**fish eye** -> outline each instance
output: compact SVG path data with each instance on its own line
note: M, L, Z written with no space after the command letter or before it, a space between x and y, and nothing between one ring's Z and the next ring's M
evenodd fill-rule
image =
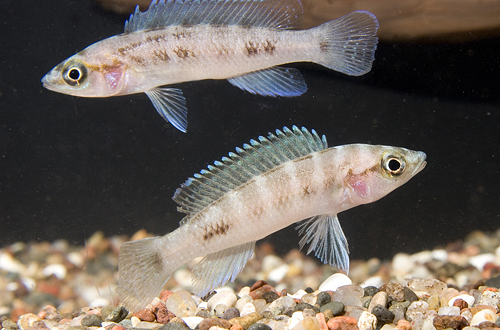
M386 172L391 175L396 176L402 174L405 168L405 161L403 157L399 157L391 155L388 156L383 158L382 162L382 166L385 172Z
M80 62L76 61L72 61L66 65L66 66L63 70L62 75L65 82L71 86L78 86L85 82L87 75L87 70L85 66Z

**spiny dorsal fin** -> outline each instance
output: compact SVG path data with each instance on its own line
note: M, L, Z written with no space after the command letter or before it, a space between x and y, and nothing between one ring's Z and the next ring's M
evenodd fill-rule
M286 29L297 28L302 16L302 6L299 0L153 0L146 12L140 12L138 6L125 24L124 32L129 33L139 31L160 29L171 25L190 26L202 24L222 26L227 25L232 25Z
M207 170L203 170L197 173L178 188L172 199L179 204L178 211L186 213L186 217L181 221L181 225L187 222L192 216L229 192L255 177L285 163L327 148L327 142L325 136L319 137L314 130L309 131L305 128L293 126L291 130L286 127L281 131L276 129L276 134L268 133L268 137L259 136L258 141L252 139L249 144L244 144L242 148L236 148L236 153L230 152L228 157L223 157L221 161L215 161L214 165L209 165Z

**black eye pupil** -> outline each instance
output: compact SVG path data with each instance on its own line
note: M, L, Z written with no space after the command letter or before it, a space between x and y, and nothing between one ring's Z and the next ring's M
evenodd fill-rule
M395 159L390 159L388 163L388 168L392 171L398 171L400 169L401 165L399 161Z
M71 78L73 80L78 80L80 77L80 71L77 69L71 69L68 73L69 78Z

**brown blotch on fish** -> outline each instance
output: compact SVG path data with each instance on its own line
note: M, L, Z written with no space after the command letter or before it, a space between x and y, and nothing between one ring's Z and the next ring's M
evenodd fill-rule
M153 42L151 41L159 42L165 40L165 35L163 34L157 34L159 35L155 35L146 37L146 42Z
M185 30L180 30L182 31L177 31L173 33L172 34L173 37L177 39L186 38L191 37L191 32L189 32Z
M327 52L329 47L328 46L328 42L324 41L322 41L319 43L319 47L322 52Z
M154 56L158 59L162 61L170 61L170 57L168 55L166 50L154 50L153 53Z
M135 42L133 43L132 43L123 47L121 47L116 50L119 54L124 55L129 52L141 46L143 44L140 42Z
M202 238L206 241L217 235L222 235L226 234L230 226L226 223L224 222L219 223L221 224L217 223L215 224L205 228L205 233Z
M193 52L187 48L180 46L179 46L173 50L176 55L180 58L195 57Z
M268 39L266 39L266 42L262 45L265 52L271 55L273 54L276 48L275 44L277 43L275 41L271 41Z
M303 196L305 196L309 195L312 191L311 192L310 187L311 186L307 185L306 186L302 188L303 194Z
M135 62L139 65L145 65L146 62L144 58L137 56L130 56L130 59Z
M245 43L245 47L247 54L247 56L251 56L258 55L259 53L258 47L258 43L255 43L251 41L247 41L249 42Z

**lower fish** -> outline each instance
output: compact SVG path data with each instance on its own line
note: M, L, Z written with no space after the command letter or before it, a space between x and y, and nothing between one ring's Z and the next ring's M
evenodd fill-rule
M353 76L363 75L371 70L378 39L376 35L379 23L374 15L366 11L357 11L308 30L296 30L302 16L302 6L299 0L153 0L147 12L140 12L138 8L126 23L124 33L99 41L70 57L55 67L42 78L43 86L49 90L81 97L108 97L145 92L162 118L183 132L187 132L187 106L181 89L165 86L184 82L208 79L226 79L233 85L251 93L267 96L293 97L303 94L308 88L299 70L280 66L291 62L313 62L334 70Z
M127 242L122 245L119 257L119 282L117 292L124 305L134 312L147 305L159 291L174 271L183 264L195 258L205 256L194 269L192 275L194 292L201 297L230 280L235 279L253 253L256 241L291 224L304 220L297 227L302 237L299 243L301 248L309 243L308 253L313 252L323 262L348 272L349 267L348 244L337 217L338 213L359 205L376 201L407 182L426 166L426 153L396 147L361 144L346 145L328 148L326 138L320 138L316 132L294 126L290 129L286 128L260 137L211 165L187 180L175 193L173 199L179 206L177 210L186 214L178 229L164 236Z

